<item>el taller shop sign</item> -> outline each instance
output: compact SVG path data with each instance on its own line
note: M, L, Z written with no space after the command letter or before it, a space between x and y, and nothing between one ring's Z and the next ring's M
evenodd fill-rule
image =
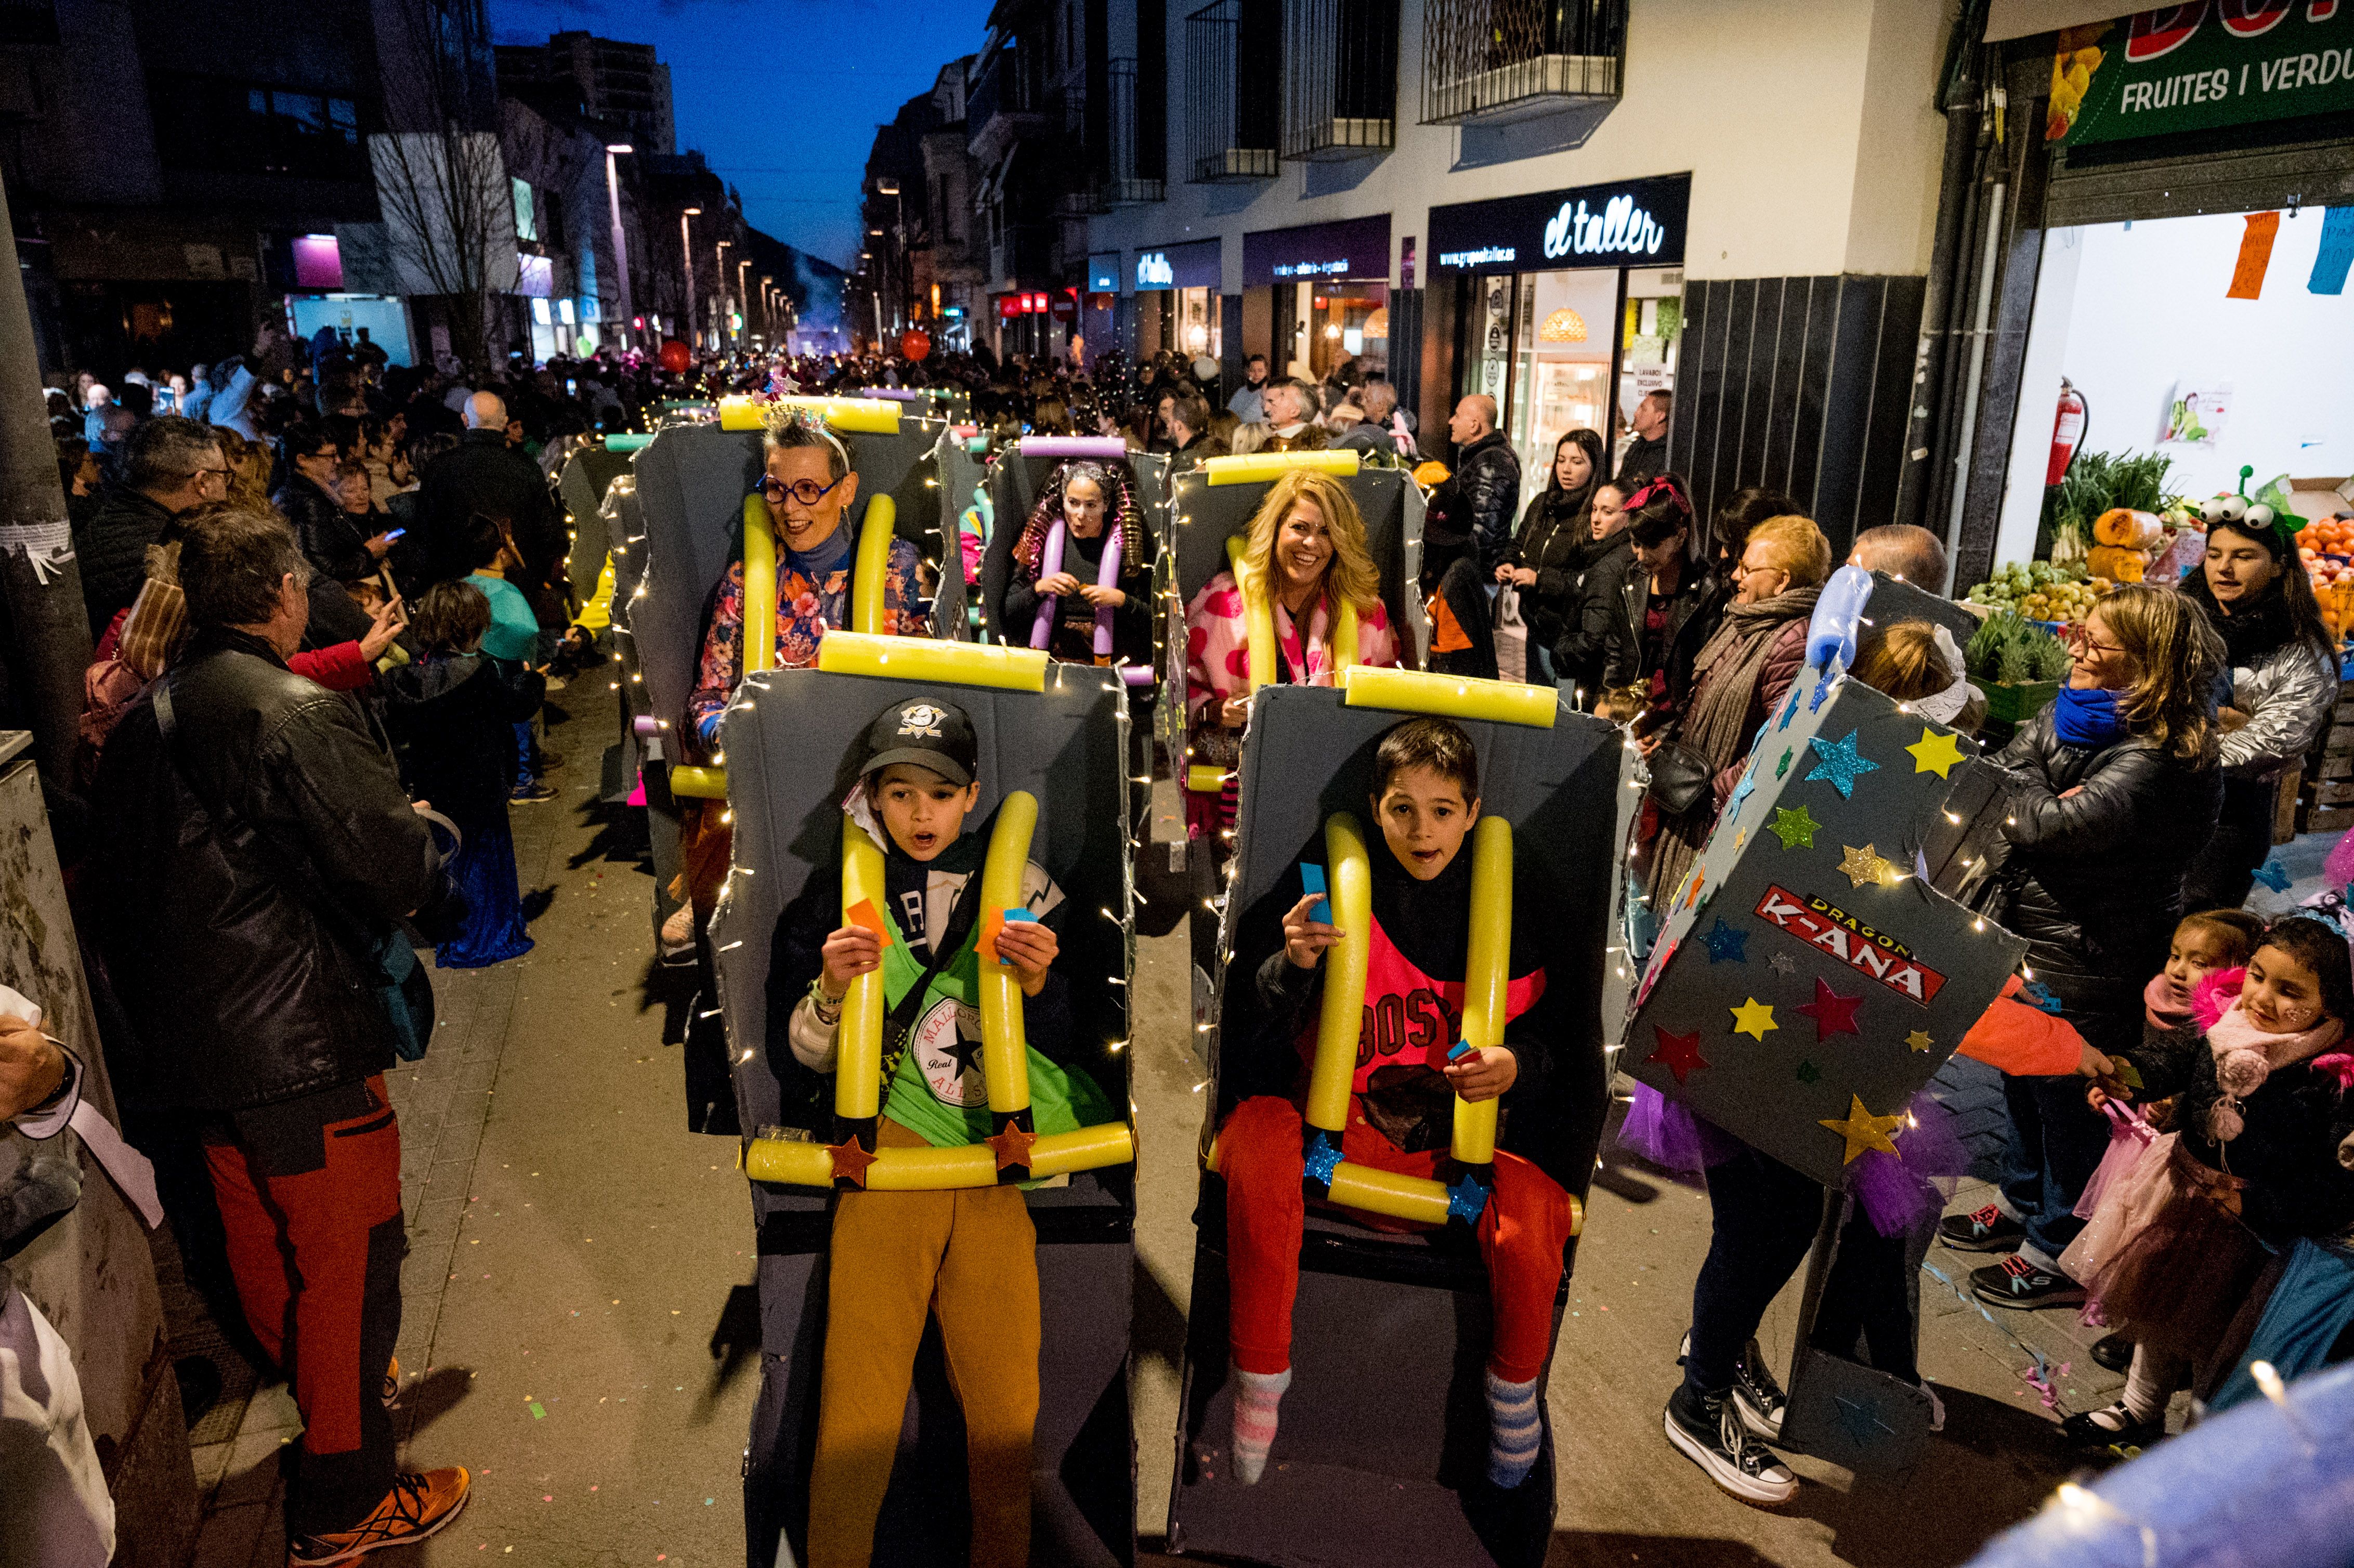
M2344 111L2354 99L2354 6L2340 0L2198 0L2059 32L2045 140L2086 144Z
M1581 268L1674 266L1683 262L1691 175L1684 173L1430 208L1426 252L1433 274L1532 272Z

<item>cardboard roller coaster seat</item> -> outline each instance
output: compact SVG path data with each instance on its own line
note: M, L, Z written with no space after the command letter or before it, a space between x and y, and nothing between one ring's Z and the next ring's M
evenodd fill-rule
M742 1127L764 1139L826 1138L832 1082L801 1067L780 1041L770 1050L772 1012L797 1000L769 994L770 953L779 915L813 879L834 876L843 842L842 802L854 782L866 727L888 705L923 694L956 703L977 730L981 797L968 830L987 835L1008 793L1026 790L1039 804L1030 854L1064 889L1068 909L1058 967L1070 978L1081 1064L1116 1106L1129 1105L1127 1001L1132 970L1124 768L1126 706L1119 685L1100 671L1066 666L1045 670L1035 692L801 668L753 674L723 726L736 833L735 866L711 928ZM1024 1194L1036 1231L1044 1332L1034 1466L1034 1562L1108 1567L1133 1560L1132 1443L1127 1392L1134 1200L1132 1165L1081 1171ZM763 1335L762 1380L746 1474L747 1530L755 1564L768 1564L782 1530L799 1558L804 1542L825 1319L826 1257L835 1196L822 1189L754 1182ZM967 1525L961 1422L932 1330L919 1357L897 1464L884 1504L874 1563L916 1568L965 1560Z
M1170 1541L1184 1550L1276 1565L1535 1564L1543 1561L1554 1516L1551 1425L1531 1478L1508 1493L1485 1480L1488 1427L1483 1380L1491 1323L1485 1268L1465 1225L1401 1234L1362 1224L1345 1212L1311 1205L1304 1237L1292 1340L1293 1373L1272 1456L1259 1482L1237 1484L1227 1463L1231 1417L1224 1181L1204 1171ZM1600 985L1607 957L1617 803L1628 758L1615 730L1540 691L1551 712L1533 714L1516 697L1491 709L1512 717L1458 717L1479 751L1483 814L1510 823L1521 891L1560 916L1536 923L1549 991L1573 997L1574 1036L1553 1042L1545 1097L1506 1116L1497 1143L1533 1161L1583 1203L1607 1109ZM1263 924L1300 895L1300 864L1325 862L1327 818L1345 810L1368 822L1373 758L1380 736L1416 708L1374 705L1341 689L1282 685L1262 690L1244 747L1237 847L1219 948L1228 953L1237 928ZM1246 1026L1253 979L1232 962L1220 980L1206 1143L1234 1104L1222 1066L1228 1017ZM1419 674L1407 684L1479 697L1489 684Z
M1013 573L1013 552L1043 492L1064 464L1076 461L1120 462L1128 469L1151 557L1149 563L1157 588L1162 582L1161 558L1167 549L1170 461L1163 455L1128 452L1109 459L1076 438L1027 438L995 455L986 469L995 523L983 556L980 587L983 626L990 641L1027 646L1032 627L1004 625L1001 606Z

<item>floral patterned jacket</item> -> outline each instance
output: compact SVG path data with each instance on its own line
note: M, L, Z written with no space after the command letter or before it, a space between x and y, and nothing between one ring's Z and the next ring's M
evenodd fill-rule
M820 549L811 554L779 551L775 630L775 666L783 669L815 664L820 642L828 629L847 624L852 551ZM743 676L743 567L740 559L731 565L718 589L698 661L696 684L688 700L687 717L695 736L705 748L716 745L719 721ZM903 538L892 542L885 591L885 630L899 636L928 637L931 630L920 601L919 556L914 546Z
M1247 633L1242 599L1231 571L1221 571L1208 581L1188 608L1187 710L1192 728L1215 727L1217 705L1247 692ZM1306 671L1305 684L1332 684L1328 649L1330 610L1320 599L1310 616L1304 635L1279 602L1272 607L1280 664L1294 672ZM1358 662L1373 666L1394 666L1399 663L1398 640L1388 623L1385 608L1376 602L1358 615Z

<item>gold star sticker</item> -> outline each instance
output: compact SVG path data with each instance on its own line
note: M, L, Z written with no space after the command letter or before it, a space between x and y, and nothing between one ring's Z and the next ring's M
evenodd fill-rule
M1954 736L1949 733L1942 733L1924 726L1921 741L1905 748L1915 759L1915 773L1935 771L1942 779L1949 778L1951 768L1964 760Z
M1859 1096L1851 1095L1851 1108L1849 1118L1842 1119L1821 1118L1819 1124L1841 1135L1845 1141L1844 1163L1851 1162L1866 1150L1875 1150L1901 1159L1901 1155L1890 1135L1903 1118L1899 1116L1875 1117L1870 1113Z
M1852 885L1859 888L1868 883L1888 884L1897 880L1893 864L1877 853L1875 846L1868 843L1861 848L1842 845L1846 854L1837 869L1850 877Z
M1734 1019L1733 1033L1746 1033L1762 1042L1765 1033L1779 1028L1773 1019L1773 1008L1750 996L1741 1006L1729 1009Z
M1906 1036L1906 1044L1914 1052L1928 1052L1934 1048L1934 1042L1931 1036L1925 1031L1915 1029Z

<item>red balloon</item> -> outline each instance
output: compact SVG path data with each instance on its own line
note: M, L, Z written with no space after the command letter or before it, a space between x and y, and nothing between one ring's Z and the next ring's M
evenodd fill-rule
M674 374L684 373L692 365L692 355L688 345L682 341L673 338L662 344L659 354L660 362L663 368Z
M917 328L910 327L902 332L898 347L903 357L912 362L921 361L928 355L932 346L931 340L928 334Z

